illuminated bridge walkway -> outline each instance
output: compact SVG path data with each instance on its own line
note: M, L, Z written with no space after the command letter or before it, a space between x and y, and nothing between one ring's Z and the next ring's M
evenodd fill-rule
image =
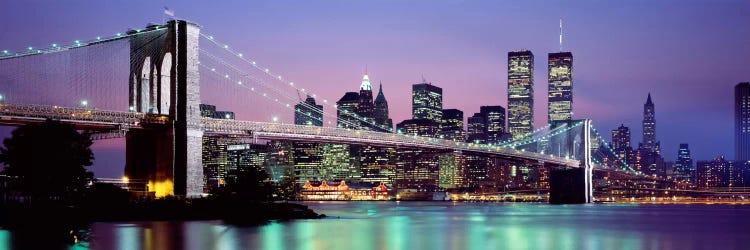
M168 194L195 196L203 193L202 136L208 134L242 136L259 139L367 145L465 153L552 166L560 169L581 170L580 189L586 203L592 200L592 169L613 171L635 176L642 176L617 156L591 125L591 120L578 120L552 127L546 126L514 140L493 144L468 143L411 135L342 128L374 128L379 131L394 131L368 119L352 115L347 119L339 119L338 114L348 112L302 84L289 80L201 30L200 25L184 20L172 20L165 24L150 24L145 28L88 40L14 51L3 50L0 54L0 125L15 126L52 119L74 124L79 129L111 134L94 138L126 137L126 171L131 171L133 179L144 179L165 186ZM243 119L222 119L204 118L199 106L203 102L235 110ZM270 115L293 114L316 120L324 126L293 125L288 118L284 121L264 122ZM320 107L306 102L303 95L322 100ZM300 106L321 113L323 119L295 107Z

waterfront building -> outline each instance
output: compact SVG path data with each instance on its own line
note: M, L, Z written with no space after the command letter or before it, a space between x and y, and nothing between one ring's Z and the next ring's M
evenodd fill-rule
M533 131L534 123L533 124L534 114L534 91L533 87L534 83L534 57L531 51L525 50L508 52L508 132L512 134L514 139L519 139Z
M293 142L294 173L296 183L301 184L308 180L319 180L324 177L321 172L322 168L322 147L320 143L308 142ZM306 100L295 105L295 125L318 126L323 126L323 105L317 105L314 97L308 96Z

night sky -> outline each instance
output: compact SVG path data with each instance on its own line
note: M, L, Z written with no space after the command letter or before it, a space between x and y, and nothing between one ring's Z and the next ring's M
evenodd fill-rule
M721 155L733 159L733 86L750 78L750 1L382 1L275 1L268 1L102 1L6 1L0 8L0 49L21 50L29 46L40 46L122 32L128 28L142 28L149 22L160 23L164 5L175 11L177 16L199 23L205 31L233 45L235 49L253 57L286 77L317 91L321 97L336 101L347 91L357 91L366 66L373 84L382 81L394 124L411 117L410 85L421 81L422 76L444 90L444 108L462 109L466 118L478 110L481 105L507 105L507 51L529 48L535 55L535 95L536 128L546 123L547 53L558 51L558 19L564 18L564 48L574 54L574 118L591 118L597 128L607 134L622 123L631 128L634 147L641 139L641 122L644 102L649 91L656 105L657 139L661 141L663 156L674 161L679 143L689 143L695 159L708 159ZM100 176L120 176L124 162L122 141L97 143L94 171Z

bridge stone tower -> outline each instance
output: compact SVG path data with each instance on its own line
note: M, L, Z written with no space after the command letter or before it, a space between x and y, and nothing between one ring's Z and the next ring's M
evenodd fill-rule
M550 184L550 191L549 202L555 204L566 204L589 203L593 202L593 169L591 149L591 120L583 120L569 121L572 123L582 122L581 126L567 133L562 137L549 142L567 145L566 149L555 153L563 153L559 156L569 155L581 162L578 168L571 168L555 169L550 172L549 180Z
M197 196L203 192L202 147L201 115L199 110L200 94L198 59L199 49L198 45L200 28L197 24L182 20L173 20L162 26L151 25L144 30L130 30L129 34L137 34L130 38L130 68L129 93L130 111L166 116L169 120L166 126L143 124L144 129L130 131L126 137L126 175L132 179L148 180L148 190L158 197L170 195L185 196Z

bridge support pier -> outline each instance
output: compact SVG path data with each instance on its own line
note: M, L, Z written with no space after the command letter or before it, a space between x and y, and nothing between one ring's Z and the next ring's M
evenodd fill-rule
M576 204L589 203L593 202L593 195L591 186L592 176L592 172L590 168L572 168L570 169L555 169L550 171L549 181L550 187L549 203L554 204Z
M141 34L130 37L131 76L130 83L130 111L152 113L169 116L169 122L164 129L148 129L128 135L127 146L126 170L137 175L129 178L147 177L148 182L158 186L154 188L157 197L172 195L192 197L202 195L203 189L202 143L201 114L199 109L200 97L199 69L198 64L200 27L196 24L181 20L171 20L164 26L149 26L149 32L129 31L128 34Z

